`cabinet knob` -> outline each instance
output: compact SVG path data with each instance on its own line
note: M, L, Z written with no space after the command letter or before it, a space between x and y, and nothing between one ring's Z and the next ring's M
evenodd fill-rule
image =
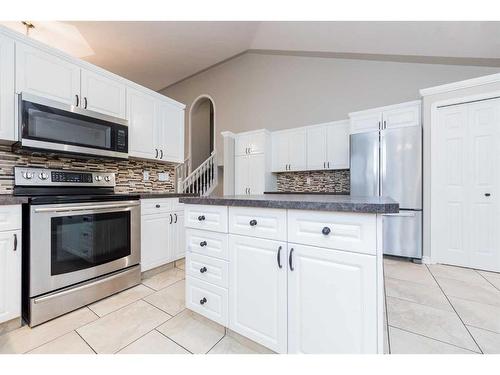
M255 219L251 219L253 220L250 220L249 224L251 225L249 226L255 226L257 225L257 221Z
M155 204L157 205L154 207L159 208L162 206L160 204Z
M329 235L331 231L332 230L328 227L324 227L322 230L322 234L325 235Z
M200 269L200 273L203 273L207 272L207 268L205 266L201 268Z
M203 305L207 302L207 300L204 296L200 301L200 304Z
M207 242L206 241L202 241L201 243L200 241L200 246L203 247L207 246Z
M487 197L491 197L489 196L492 194L488 193L483 194Z
M205 216L204 215L200 215L199 217L198 215L198 220L200 221L204 221L205 220Z

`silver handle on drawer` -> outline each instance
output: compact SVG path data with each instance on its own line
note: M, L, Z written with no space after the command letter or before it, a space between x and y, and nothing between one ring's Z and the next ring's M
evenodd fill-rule
M62 212L75 211L98 210L104 209L123 208L129 208L141 205L139 201L124 201L126 202L116 203L101 204L91 205L86 205L74 206L70 205L55 207L49 207L35 208L34 211L35 213L52 212Z
M12 235L14 236L14 246L13 251L17 251L18 240L17 235L17 234Z

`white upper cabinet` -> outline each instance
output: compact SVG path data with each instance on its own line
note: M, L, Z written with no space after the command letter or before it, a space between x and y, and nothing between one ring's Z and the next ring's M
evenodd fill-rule
M155 121L155 117L156 103L151 96L138 90L127 88L127 116L129 123L129 155L135 157L149 159L154 159L159 157L159 151L155 146L156 142Z
M338 121L325 124L312 126L307 128L307 170L342 169L349 168L349 121Z
M14 41L2 35L0 35L0 140L15 141L16 139L15 112L14 79Z
M243 155L264 153L266 146L267 130L259 130L257 131L253 131L251 132L238 134L238 135L235 141L235 156Z
M272 172L296 171L307 170L306 128L300 128L298 129L294 129L276 132L272 134L273 152Z
M157 147L160 153L160 159L168 161L182 163L184 160L184 110L167 102L158 101L157 118L156 123L158 138L158 142Z
M126 87L123 83L100 74L82 68L81 75L81 102L80 104L83 108L109 115L115 117L126 118Z
M383 130L388 128L392 128L412 126L419 126L421 123L421 101L418 100L394 105L376 108L349 114L350 122L350 134L360 133Z
M81 101L80 90L80 67L66 60L42 50L20 42L16 42L16 93L25 92L40 96L70 105L79 105Z

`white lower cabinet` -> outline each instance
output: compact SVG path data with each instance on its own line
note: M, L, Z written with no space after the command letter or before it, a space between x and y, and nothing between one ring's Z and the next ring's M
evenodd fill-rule
M230 273L229 294L229 328L279 353L286 353L287 349L287 282L286 243L229 234Z
M376 256L366 255L289 243L288 299L288 353L377 353L377 307Z
M185 255L186 240L184 224L184 211L174 211L173 214L172 232L170 245L171 245L173 256L173 260L177 260L183 258Z
M228 290L207 282L187 276L186 279L186 307L222 325L227 327L228 323Z
M21 259L22 255L21 242L21 210L20 206L0 206L0 219L1 223L0 230L0 323L8 321L17 318L21 316Z

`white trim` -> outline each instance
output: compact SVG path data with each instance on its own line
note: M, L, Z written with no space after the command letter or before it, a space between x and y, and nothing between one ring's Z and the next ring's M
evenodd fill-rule
M224 138L228 137L231 138L235 138L236 136L236 134L230 131L222 131L221 134Z
M195 99L191 104L189 108L188 120L189 134L189 140L188 151L189 149L188 159L190 159L192 164L192 111L199 100L204 99L209 99L212 103L214 115L213 118L213 151L216 152L216 109L215 102L211 96L207 94L202 94L195 98Z
M349 112L348 117L366 114L372 112L379 112L391 110L399 108L402 108L411 105L421 104L422 100L418 98L418 100L409 101L396 104L379 107L372 108L354 112Z
M421 96L425 96L439 94L459 90L488 84L500 82L500 72L495 74L489 75L461 81L451 83L422 89L419 91Z

